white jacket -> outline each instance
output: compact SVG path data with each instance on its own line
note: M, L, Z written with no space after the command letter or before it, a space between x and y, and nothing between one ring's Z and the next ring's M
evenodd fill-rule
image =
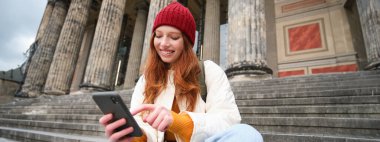
M237 106L235 102L235 99L228 80L223 70L218 65L211 61L204 61L205 81L207 88L207 98L206 104L199 96L193 112L187 112L191 118L194 124L193 133L192 132L191 142L200 142L217 133L225 130L235 124L240 123L241 117ZM173 71L169 75L169 81L167 88L155 99L155 105L165 106L167 109L171 110L174 97L175 89L173 82ZM144 123L140 115L135 115L136 120L147 136L148 142L163 142L164 138L164 132L161 132L151 127L148 123ZM144 97L143 93L145 86L145 80L143 75L137 83L131 100L131 109L135 108L143 103ZM186 111L186 105L183 101L179 101L178 104L180 112ZM177 135L176 137L177 141L180 141Z

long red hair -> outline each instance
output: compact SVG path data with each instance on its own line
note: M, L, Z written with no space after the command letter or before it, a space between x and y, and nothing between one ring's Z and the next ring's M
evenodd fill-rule
M155 33L152 33L152 37L150 39L150 47L146 63L144 74L146 82L145 91L145 96L144 103L153 104L155 100L162 91L166 88L168 81L168 73L169 69L174 70L174 76L175 94L177 101L184 99L186 100L187 111L194 111L195 104L200 92L200 85L198 81L198 76L200 73L200 68L198 64L198 60L195 54L192 50L192 45L184 34L182 34L184 41L184 49L177 61L170 65L162 61L155 49L154 44L153 45Z

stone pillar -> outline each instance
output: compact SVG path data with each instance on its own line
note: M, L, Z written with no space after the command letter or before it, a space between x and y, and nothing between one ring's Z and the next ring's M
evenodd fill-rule
M219 64L220 60L220 0L206 0L206 4L205 23L204 43L203 50L203 56L202 60L211 60L218 64Z
M368 64L365 68L365 69L370 70L375 70L373 69L379 70L380 68L380 1L378 0L358 0L357 3L358 10L362 28L364 40L367 56Z
M266 44L266 28L265 13L264 6L265 0L243 0L239 2L229 1L228 14L229 27L228 44L228 64L226 72L227 76L233 81L238 80L242 80L256 78L260 79L263 78L271 77L272 71L271 69L267 67L266 56L267 45Z
M45 9L42 20L41 21L39 28L37 32L36 38L35 40L37 41L41 39L45 31L47 26L53 10L54 6L54 2L52 0L48 0L48 2Z
M126 0L103 0L101 6L100 12L90 53L83 82L84 83L80 85L82 90L97 90L101 91L110 90L112 86L111 80L112 78L114 62L118 44L119 37L123 19L125 4Z
M151 0L150 3L148 17L146 27L144 40L143 49L140 66L140 75L143 72L147 55L149 48L150 40L155 17L156 17L156 14L163 8L172 2L174 0Z
M140 7L137 12L137 16L134 29L131 46L126 73L124 84L124 89L130 89L134 87L135 85L135 80L138 78L139 74L139 70L142 52L144 38L144 34L147 20L147 12L145 8L141 7Z
M79 91L80 89L80 87L79 87L82 82L85 71L85 70L89 55L91 46L93 39L95 31L96 25L94 24L89 26L88 26L84 36L83 39L83 41L80 50L79 55L75 69L74 75L72 81L70 90L70 94L75 94L75 91Z
M266 27L266 40L267 50L266 57L267 65L273 72L273 77L277 77L278 75L278 60L277 43L276 32L275 5L275 0L265 0L265 7Z
M43 88L53 57L56 45L58 41L61 30L64 23L68 7L68 2L65 0L57 0L54 7L53 11L45 32L33 57L31 62L21 91L18 95L21 96L35 97L39 95Z
M78 55L83 37L83 35L88 18L91 4L91 0L72 0L70 6L69 10L58 41L56 49L50 69L48 74L47 79L45 84L44 93L48 94L59 95L63 95L68 93L78 57Z

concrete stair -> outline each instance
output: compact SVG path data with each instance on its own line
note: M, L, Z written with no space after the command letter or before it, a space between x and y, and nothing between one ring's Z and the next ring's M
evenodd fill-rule
M353 73L341 73L317 75L299 77L279 78L261 81L244 81L231 83L242 118L242 122L252 125L262 133L266 142L376 142L380 142L380 71L364 71ZM18 98L12 103L0 105L0 137L17 141L107 141L104 136L104 128L98 124L98 120L102 115L89 94L82 95L50 96L42 96L32 99ZM133 90L119 91L125 103L129 104Z
M8 104L0 105L0 137L17 141L56 141L73 142L84 141L95 142L108 141L104 136L104 128L97 123L102 114L93 101L90 94L85 94L83 95L57 96L42 96L32 99L22 98L18 98L17 101ZM131 93L127 91L123 91L122 94L124 101L129 103ZM127 92L129 96L125 96Z
M262 133L265 141L274 142L292 141L301 142L305 141L322 142L330 141L335 142L380 142L380 71L367 71L369 72L344 73L317 75L266 80L258 82L251 81L231 83L240 112L243 118L242 122L252 125Z

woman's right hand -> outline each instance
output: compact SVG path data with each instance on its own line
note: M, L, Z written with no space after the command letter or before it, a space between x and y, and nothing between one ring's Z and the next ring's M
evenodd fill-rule
M133 127L129 127L118 132L114 132L116 128L120 127L125 124L127 120L125 119L120 119L112 123L108 123L112 120L113 117L112 114L108 114L103 116L99 119L99 123L103 125L105 128L105 132L106 138L107 136L109 140L114 142L118 141L119 142L130 142L132 139L132 137L124 138L123 137L133 132ZM122 138L124 139L121 139Z

